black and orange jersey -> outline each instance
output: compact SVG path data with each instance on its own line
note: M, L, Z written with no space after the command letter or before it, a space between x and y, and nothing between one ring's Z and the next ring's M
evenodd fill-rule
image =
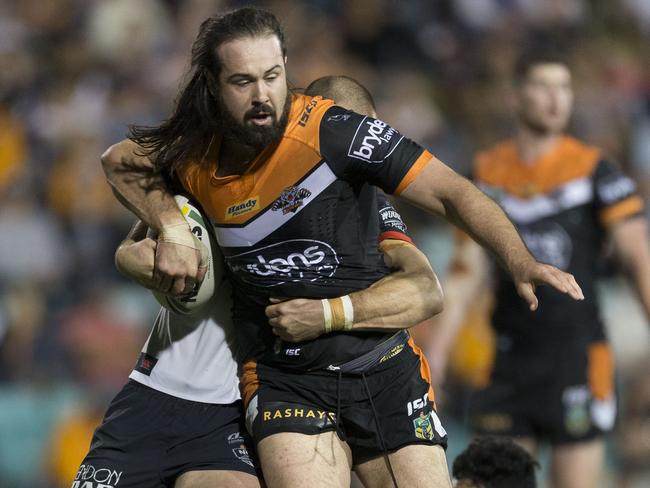
M642 212L642 202L635 192L635 184L614 165L603 158L600 151L566 135L558 143L554 149L529 166L520 160L515 143L509 140L477 155L474 174L477 185L490 196L497 201L516 226L530 251L538 260L573 274L584 292L585 301L575 301L547 286L538 288L539 310L530 313L525 302L518 296L511 280L503 271L499 269L493 325L498 330L525 333L530 337L573 337L577 340L602 337L602 326L600 321L595 288L597 266L607 225Z
M309 369L338 364L363 354L386 338L385 333L335 333L322 336L316 340L298 344L281 343L272 333L264 313L269 297L325 298L339 296L365 288L388 273L378 248L380 222L376 186L391 194L398 194L412 181L431 158L431 154L383 122L348 111L321 97L294 95L287 127L279 143L266 149L250 164L242 175L217 177L218 161L208 165L187 165L179 176L183 185L201 204L214 223L217 239L223 251L233 289L233 315L240 339L241 359L254 359L263 364Z

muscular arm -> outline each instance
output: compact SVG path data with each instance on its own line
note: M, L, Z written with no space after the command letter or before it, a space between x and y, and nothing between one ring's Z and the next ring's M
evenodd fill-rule
M199 269L200 255L189 227L170 192L166 190L162 178L149 170L154 166L149 158L139 155L139 145L127 139L112 146L102 155L101 160L107 180L118 200L136 215L148 226L157 231L159 236L155 254L155 263L152 287L166 293L181 294L193 288L196 281L201 282L203 272Z
M439 160L432 158L414 181L401 193L401 197L427 210L442 215L465 231L495 256L512 276L519 295L527 301L532 311L539 305L534 292L536 284L548 284L576 299L584 299L580 289L572 275L563 272L552 266L538 263L527 249L517 231L498 205L479 190L469 181L456 173Z
M626 271L631 277L648 320L650 320L650 249L648 243L648 226L646 220L640 216L630 219L618 222L612 225L610 230L616 250Z
M426 257L416 247L401 241L385 240L381 246L385 261L392 273L364 290L349 294L354 310L354 319L352 330L358 331L379 330L396 330L410 327L442 311L442 291L438 281ZM325 333L324 313L321 300L303 299L295 299L282 302L276 301L266 308L266 314L275 333L285 341L296 342L313 339Z

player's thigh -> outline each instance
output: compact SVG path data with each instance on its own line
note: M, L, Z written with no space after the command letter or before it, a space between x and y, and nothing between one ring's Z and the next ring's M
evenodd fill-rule
M260 482L256 476L246 473L238 471L212 470L207 470L203 471L192 471L182 474L175 482L174 488L217 488L221 487L236 488L260 488Z
M398 487L419 488L451 488L451 483L444 449L440 446L435 445L413 444L401 448L388 456ZM388 464L385 456L381 456L360 464L355 467L356 472L366 488L394 488L394 483L390 473Z
M600 438L587 441L553 446L552 453L551 474L553 482L553 488L589 488L598 486L602 475L602 468L604 456L604 441Z
M349 447L337 437L334 431L328 431L319 434L311 435L287 432L274 434L264 438L258 444L258 453L265 481L269 488L336 487L349 487L352 459Z

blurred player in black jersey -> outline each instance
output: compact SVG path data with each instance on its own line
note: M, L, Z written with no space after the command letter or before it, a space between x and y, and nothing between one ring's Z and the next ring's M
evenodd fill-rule
M434 410L427 363L403 329L408 323L393 323L394 310L383 302L375 303L385 319L372 321L355 313L355 292L369 287L389 273L377 245L379 227L374 185L456 222L500 258L529 307L536 308L535 284L547 283L578 300L583 296L572 275L534 260L512 224L496 204L424 149L384 122L343 109L330 100L292 93L287 88L285 37L274 15L256 8L245 8L205 20L193 47L191 73L171 117L156 127L134 127L129 141L112 146L102 157L105 173L119 199L159 234L154 279L157 290L177 294L190 291L200 278L198 253L189 229L172 196L170 182L174 180L199 201L213 222L233 288L233 317L242 350L242 385L248 425L256 443L268 486L347 486L352 465L369 486L450 486L443 446L447 436ZM282 331L287 320L269 313L269 303L282 298L309 298L320 302L318 326L296 343Z
M599 312L595 287L597 264L604 240L611 237L622 263L630 273L646 314L650 317L650 259L646 222L642 215L642 202L635 192L635 184L597 149L566 134L565 130L573 108L573 93L570 67L554 52L532 50L521 56L515 69L517 129L515 136L477 155L474 170L476 184L498 202L516 225L528 247L536 258L573 274L583 287L585 301L573 301L549 287L539 288L540 307L534 314L521 303L511 280L502 272L495 270L496 302L491 323L496 332L496 357L489 386L476 394L470 407L472 425L478 433L511 436L535 454L538 442L550 442L552 449L552 481L555 488L597 487L603 461L603 434L613 428L616 411L613 360ZM487 261L476 244L465 238L459 242L448 290L453 290L455 280L468 284L462 293L448 293L446 313L440 317L443 334L435 334L429 353L439 356L446 347L440 339L454 337L449 332L459 324L457 309L469 306L476 296L467 289L481 290L481 276L486 276ZM625 327L625 317L621 317L619 326Z

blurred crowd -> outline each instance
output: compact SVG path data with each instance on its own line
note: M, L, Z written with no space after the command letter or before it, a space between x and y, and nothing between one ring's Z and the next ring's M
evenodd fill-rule
M634 176L646 200L650 195L650 2L646 0L321 0L248 2L208 0L3 0L0 4L0 389L0 487L68 487L107 402L127 378L158 306L147 292L121 278L114 269L112 253L131 225L133 217L117 203L105 181L98 159L103 150L126 135L128 124L156 124L168 114L188 66L189 49L202 19L226 9L251 3L266 6L279 16L288 35L289 78L296 89L325 74L347 74L365 84L376 98L380 117L421 143L462 173L468 173L473 152L508 134L512 127L510 67L521 46L550 39L572 59L577 100L571 132L602 148ZM610 455L611 479L625 479L650 470L650 403L646 323L628 309L635 304L613 268L603 282L607 316L619 354L624 390L645 392L623 399L623 412L630 412ZM402 210L418 245L427 252L438 274L444 277L451 250L451 232L445 225L411 208ZM450 402L444 416L461 418L462 402ZM624 439L627 432L646 429L637 445Z

